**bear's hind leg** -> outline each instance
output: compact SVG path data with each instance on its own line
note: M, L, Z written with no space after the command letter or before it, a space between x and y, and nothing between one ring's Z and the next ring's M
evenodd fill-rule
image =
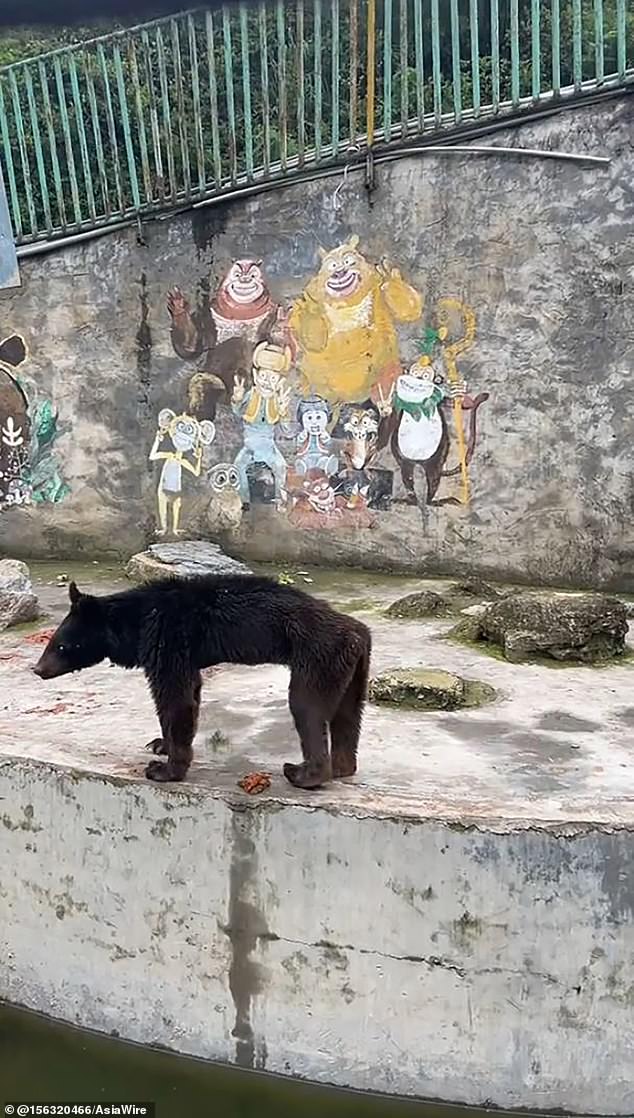
M332 767L333 777L340 778L353 776L357 770L357 755L363 709L367 688L370 650L362 652L356 665L350 681L342 697L339 705L330 723Z
M289 689L289 705L300 740L304 760L302 764L285 764L283 768L284 775L293 786L305 789L316 789L331 779L332 772L329 749L329 739L327 723L328 700L309 687L297 672L292 671Z

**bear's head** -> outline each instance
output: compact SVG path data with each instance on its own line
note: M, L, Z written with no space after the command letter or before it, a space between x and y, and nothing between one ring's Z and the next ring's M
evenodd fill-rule
M318 273L311 285L311 295L319 301L336 306L350 303L355 304L363 299L377 282L377 270L363 255L358 249L358 238L356 234L343 244L329 251L320 249L321 265Z
M105 628L101 614L101 607L98 599L81 593L73 581L69 587L71 609L52 636L33 670L42 679L51 679L95 665L106 657L107 651Z

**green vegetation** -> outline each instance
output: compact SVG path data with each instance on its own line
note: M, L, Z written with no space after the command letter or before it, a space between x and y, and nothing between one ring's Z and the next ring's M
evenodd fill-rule
M362 0L353 9L343 0L281 0L278 6L271 3L203 12L161 20L146 31L96 44L85 41L116 28L104 25L50 30L17 29L0 37L0 66L19 65L0 71L3 160L16 234L25 238L48 227L73 227L106 215L122 215L198 196L259 168L288 161L316 147L328 158L333 148L343 154L365 131L367 96L367 4ZM459 0L460 46L455 88L449 3L440 4L437 64L440 83L435 92L430 0L422 0L421 48L418 53L415 0L391 4L391 25L385 23L386 4L379 0L377 13L375 126L397 135L422 113L468 111L475 104L469 0ZM499 65L495 62L489 0L478 0L480 104L512 99L512 33L509 0L500 0ZM519 0L516 91L521 98L551 89L553 81L552 16L550 0L541 0L539 81L533 89L531 0ZM598 42L594 0L581 0L581 45L576 75L585 81L597 75ZM560 86L573 84L575 59L573 0L560 0ZM617 0L603 0L603 74L617 72ZM634 62L634 10L627 6L626 62ZM62 53L21 67L20 61L60 48Z

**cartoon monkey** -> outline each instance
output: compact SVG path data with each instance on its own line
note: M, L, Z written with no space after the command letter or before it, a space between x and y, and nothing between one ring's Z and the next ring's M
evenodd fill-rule
M471 459L476 445L476 417L479 406L489 398L489 393L482 393L474 398L467 395L464 383L449 384L423 357L398 377L395 387L383 401L384 410L392 411L382 423L380 443L385 446L389 440L392 453L399 466L408 504L418 504L414 487L415 465L421 466L427 478L427 505L461 504L456 497L435 498L441 479L461 473L461 466L445 471L450 448L450 435L443 407L446 401L460 399L463 408L470 411L471 418L466 455L466 465Z
M302 351L300 366L304 382L303 394L318 393L333 405L374 397L379 384L386 392L400 371L396 324L416 321L422 313L423 300L419 293L403 280L398 270L385 264L373 265L358 249L359 237L354 237L331 251L320 249L321 267L291 311L289 323Z
M172 511L172 530L174 535L181 535L179 527L181 510L183 469L199 478L201 472L203 448L210 446L215 436L215 426L210 420L199 421L186 413L178 414L167 408L159 412L157 433L149 456L149 461L163 461L157 492L159 523L159 535L168 534L168 509ZM166 440L170 441L172 449L160 449L165 445ZM187 458L188 453L192 456L193 462Z
M311 396L299 401L297 408L297 419L301 426L301 430L297 438L296 458L294 468L296 474L304 475L311 469L321 469L329 476L336 473L339 467L338 457L331 451L332 439L327 428L333 414L327 401L318 396Z
M175 353L185 360L194 360L203 356L202 368L192 376L189 386L189 408L192 413L214 419L218 402L230 400L235 375L250 377L253 349L260 341L267 340L281 344L290 344L283 309L272 300L263 274L261 261L243 259L234 261L223 279L215 296L203 306L192 312L189 303L178 287L168 293L167 305L171 318L171 339Z

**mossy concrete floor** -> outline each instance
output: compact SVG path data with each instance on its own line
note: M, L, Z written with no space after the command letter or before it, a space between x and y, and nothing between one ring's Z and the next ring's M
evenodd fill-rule
M200 727L189 784L232 790L241 776L253 769L270 771L274 780L265 798L464 820L575 821L634 824L634 664L628 660L603 668L514 665L443 639L456 620L396 621L384 616L385 607L398 597L425 586L441 589L444 583L340 571L288 571L298 585L363 618L372 628L374 640L373 672L406 665L439 668L492 685L499 699L478 711L415 713L368 705L357 777L313 794L291 790L281 775L282 762L298 758L298 745L286 703L287 671L278 667L223 667L205 685ZM56 624L67 608L67 589L55 583L59 573L78 578L82 588L104 593L130 585L118 570L91 563L81 568L63 564L34 566L32 571L45 616L37 625L3 634L0 644L0 752L140 780L148 758L143 747L157 732L153 709L142 674L125 672L105 664L59 681L41 682L28 669L40 652L27 638L35 630Z

